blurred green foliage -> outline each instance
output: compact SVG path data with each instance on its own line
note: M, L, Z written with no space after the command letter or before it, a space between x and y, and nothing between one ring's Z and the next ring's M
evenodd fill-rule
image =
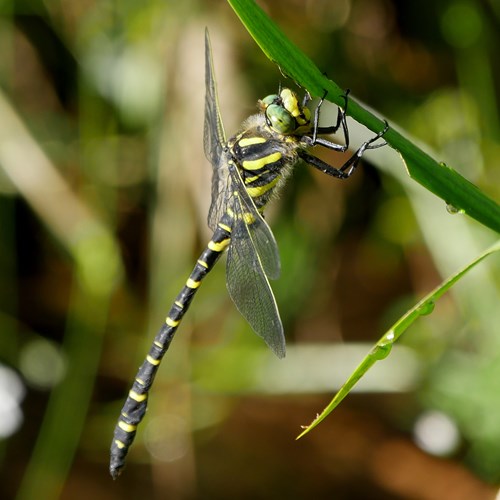
M450 215L442 202L408 179L402 167L383 151L368 155L364 167L346 184L299 168L268 215L281 250L283 277L273 284L293 354L290 362L271 359L258 339L235 311L225 291L223 263L209 276L178 333L155 384L144 429L140 431L123 477L114 484L107 475L108 449L115 421L135 371L164 315L209 235L206 225L211 170L202 153L204 81L203 27L210 28L223 117L228 135L255 109L253 102L287 82L276 67L263 56L225 1L81 1L1 0L0 5L0 362L18 372L27 387L20 429L0 442L1 498L134 498L140 495L156 498L367 498L454 498L458 488L480 499L500 477L499 434L499 259L483 263L405 336L406 357L394 357L394 373L373 376L371 387L384 386L383 393L361 393L347 400L309 438L293 443L300 425L311 420L360 358L342 348L373 341L418 298L490 245L497 236L461 215ZM387 0L260 1L278 25L326 74L414 137L493 199L500 199L499 67L500 9L495 1L398 2ZM445 411L460 431L461 441L445 460L436 460L413 445L412 431L424 409ZM353 124L350 137L354 146L365 140L369 131ZM328 162L341 165L343 158L327 154ZM337 113L324 107L323 121ZM395 383L411 379L403 389Z

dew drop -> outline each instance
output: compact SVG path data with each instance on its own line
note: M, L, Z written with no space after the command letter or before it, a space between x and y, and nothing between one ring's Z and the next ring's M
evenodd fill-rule
M460 209L449 203L446 204L446 209L449 214L454 215L459 214L463 214L465 211L462 209Z
M383 338L381 343L384 345L393 342L395 338L395 335L393 330L390 330Z
M395 337L393 331L391 330L382 338L372 351L372 355L378 360L384 359L388 356L391 351Z
M431 300L431 301L426 302L419 307L417 311L419 315L423 315L422 316L431 314L434 310L435 306L435 302Z

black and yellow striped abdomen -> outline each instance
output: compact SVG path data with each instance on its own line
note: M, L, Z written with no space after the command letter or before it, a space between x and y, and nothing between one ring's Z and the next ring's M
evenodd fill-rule
M116 479L125 463L125 458L134 439L138 425L144 417L147 407L148 393L152 385L162 359L168 349L180 323L200 285L231 241L231 229L234 223L235 214L229 201L226 210L216 228L212 238L198 260L184 286L172 305L165 322L156 336L146 357L138 372L121 412L118 422L115 428L111 449L110 473ZM240 134L228 142L229 154L228 162L238 169L248 194L259 211L262 211L268 202L272 193L283 178L283 169L289 161L285 153L271 140L259 134L254 129L254 134ZM244 222L250 225L254 222L251 215L240 210L237 216L249 219Z
M147 356L138 371L132 387L125 402L115 429L111 449L110 472L114 479L118 476L125 463L125 459L129 449L135 437L137 427L144 417L147 407L148 394L162 359L168 349L177 329L195 294L205 277L211 270L229 244L231 235L230 219L226 216L219 224L206 248L200 256L187 281L171 307L164 324L156 336Z

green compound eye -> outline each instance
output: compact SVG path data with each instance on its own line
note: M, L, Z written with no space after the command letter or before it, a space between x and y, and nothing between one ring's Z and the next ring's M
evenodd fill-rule
M270 123L272 128L277 132L283 134L288 134L292 133L296 129L296 125L294 117L286 110L281 106L276 104L272 104L267 107L266 111L266 115Z
M279 96L275 94L273 94L267 96L261 100L260 99L260 104L262 105L264 109L266 109L271 105L276 102L279 98Z

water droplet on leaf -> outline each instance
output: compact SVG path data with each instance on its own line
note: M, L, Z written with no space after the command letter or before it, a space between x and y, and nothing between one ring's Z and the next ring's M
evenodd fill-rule
M446 204L446 209L449 214L454 215L458 214L462 214L464 213L464 209L460 209L449 203Z
M435 305L434 301L428 301L421 305L418 309L418 314L422 315L428 315L432 313L434 311Z
M392 348L395 337L394 332L391 330L384 336L374 348L371 354L378 360L382 360L388 356Z

